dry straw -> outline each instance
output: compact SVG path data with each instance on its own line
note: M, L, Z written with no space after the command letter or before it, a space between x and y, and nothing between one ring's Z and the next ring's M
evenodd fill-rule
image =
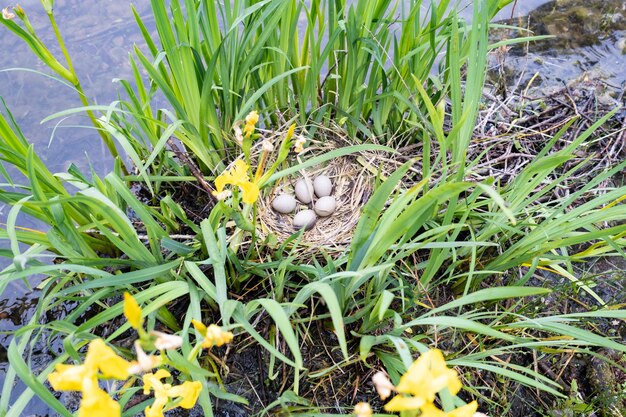
M299 211L312 208L314 202L308 205L298 202L295 212L288 214L281 214L272 209L271 204L274 198L283 193L293 195L296 181L304 177L313 181L317 175L324 175L330 178L333 185L332 196L336 198L337 206L336 210L331 216L318 218L315 224L310 230L306 230L298 241L302 251L313 252L323 250L330 253L344 251L350 243L353 233L360 218L362 208L367 202L372 193L375 178L380 172L380 160L386 160L387 155L381 152L361 152L331 159L322 164L301 170L297 173L279 180L270 187L264 189L258 203L258 232L261 240L273 234L280 244L298 231L293 225L293 218ZM304 151L296 157L291 157L287 160L292 166L327 153L333 150L352 145L349 139L337 129L328 130L318 126L315 140L309 140ZM383 168L382 175L384 176L387 170ZM276 134L276 140L282 135Z

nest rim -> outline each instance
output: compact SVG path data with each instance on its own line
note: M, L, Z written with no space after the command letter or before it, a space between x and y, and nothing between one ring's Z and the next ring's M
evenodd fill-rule
M367 202L372 191L372 174L363 168L354 155L348 155L329 160L325 163L300 171L279 181L270 189L261 195L257 203L258 228L260 237L265 238L272 234L282 243L301 231L293 226L293 218L300 211L313 208L314 203L318 198L314 196L312 202L307 204L297 201L296 209L292 212L287 214L278 213L271 206L272 200L281 194L287 194L295 196L294 189L296 181L302 178L307 178L312 181L319 175L327 175L333 184L332 195L336 201L336 209L330 216L324 217L318 216L316 221L311 228L303 231L298 244L314 248L323 248L331 252L342 251L349 246L353 233L360 218L363 205Z
M257 234L263 241L272 235L277 239L279 245L301 232L303 234L295 240L303 252L311 252L341 253L345 251L351 243L353 234L360 219L363 206L368 202L373 192L375 179L380 173L380 162L387 166L389 160L387 151L360 151L330 159L322 163L304 169L280 179L262 191L257 203ZM311 203L305 204L296 199L297 203L296 209L288 214L277 213L271 206L271 202L280 194L295 195L294 189L296 181L302 178L308 178L312 183L315 177L322 174L328 176L333 186L331 196L335 197L337 204L335 212L327 217L318 217L312 228L302 231L293 226L293 217L302 210L311 209L318 198L314 196ZM307 138L308 146L299 154L289 160L292 165L299 164L333 150L355 145L341 129L325 129L317 131L315 139ZM283 133L274 131L271 136L276 138L281 137ZM394 166L400 165L400 161L394 161Z

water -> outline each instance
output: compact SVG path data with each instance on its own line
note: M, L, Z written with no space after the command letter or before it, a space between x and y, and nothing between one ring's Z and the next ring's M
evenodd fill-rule
M0 46L3 52L0 56L0 94L37 152L52 172L62 172L72 163L86 173L91 166L98 173L105 173L111 168L111 159L104 145L85 115L50 121L44 124L40 123L45 117L60 111L82 105L74 91L59 82L40 75L50 72L21 40L2 27L0 31ZM114 78L132 79L132 73L127 59L134 44L143 45L143 39L135 24L129 3L112 0L93 2L86 2L75 0L57 0L55 4L55 15L83 87L90 101L96 104L110 104L122 90L118 84L113 82ZM57 56L61 56L48 20L39 0L27 0L20 3L43 42L51 48ZM135 8L150 26L152 18L148 0L134 1ZM38 227L37 223L23 219L19 224L26 227ZM9 208L0 206L0 221L6 218Z
M505 64L514 69L526 68L527 78L539 70L543 76L536 82L546 86L561 83L597 66L605 70L608 81L618 86L625 78L626 59L624 42L626 31L618 14L626 20L626 2L611 0L586 0L584 4L577 0L522 0L500 13L496 19L514 18L512 23L530 27L538 34L566 34L558 39L542 43L526 56L512 51ZM0 33L0 92L37 152L53 172L63 171L72 163L86 171L90 165L99 173L106 173L111 165L111 160L98 135L92 130L86 117L74 117L70 119L39 124L45 117L56 112L81 105L74 92L58 83L33 72L5 70L19 67L46 72L45 68L22 42L2 27ZM116 99L120 89L112 80L116 78L130 79L132 74L127 60L133 44L143 45L142 36L137 29L128 3L112 0L89 2L74 0L56 0L55 4L56 16L86 93L93 103L107 104ZM20 282L13 282L0 297L0 386L4 369L9 338L1 332L15 330L24 324L32 312L37 295ZM39 0L20 1L41 38L49 45L56 44ZM576 25L576 18L586 14L583 6L602 12L590 15L600 20L599 24ZM133 4L147 23L152 22L148 0L135 0ZM32 403L29 413L36 415L46 414L45 405ZM614 8L615 21L605 20L610 13L602 11L607 5ZM36 223L24 218L20 224L27 227L39 227ZM5 220L8 207L0 207L0 221ZM468 7L461 15L468 18L472 13ZM565 10L576 9L570 15L558 11ZM36 276L31 284L37 285Z
M128 3L111 0L94 2L87 2L75 0L61 0L55 2L55 14L85 91L94 103L107 104L116 99L118 87L111 81L115 78L132 78L128 61L128 55L134 43L142 43ZM18 71L0 73L0 93L21 125L26 135L35 145L38 154L44 158L52 171L65 169L71 162L87 169L89 161L98 172L104 172L111 166L107 153L98 136L91 129L60 128L55 134L51 144L52 132L57 122L53 121L43 125L39 123L44 117L61 110L81 105L75 93L65 86L34 73ZM4 52L0 58L0 69L22 67L47 72L47 68L39 62L23 42L3 27L0 33L0 44ZM38 0L20 2L36 30L46 44L52 47L57 46L47 18ZM148 0L142 0L133 2L141 15L151 19ZM62 125L78 124L89 127L87 117L65 120Z
M533 43L528 51L520 47L513 48L505 59L506 71L514 78L520 78L520 72L525 72L525 76L521 75L522 81L527 81L536 73L540 74L533 85L543 87L562 86L585 72L592 72L595 77L599 77L615 90L619 90L626 77L626 0L558 0L544 3L527 14L504 21L520 27L529 28L534 35L551 35L555 38Z
M0 32L0 93L23 130L26 137L33 143L38 154L46 163L52 172L64 171L72 162L86 172L90 165L99 173L105 173L111 168L111 159L99 137L90 127L87 117L75 117L64 120L57 127L58 120L41 125L40 121L50 114L82 105L75 92L57 82L31 71L7 69L22 68L49 73L22 41L2 26ZM56 18L86 93L93 103L107 104L116 99L121 89L111 81L115 78L129 79L133 76L127 59L134 44L143 45L143 41L134 21L129 3L112 0L86 2L75 0L56 0L55 4ZM21 281L13 281L0 296L0 388L3 384L3 375L7 365L6 351L10 338L4 332L18 329L26 323L32 314L37 298L37 291L32 291ZM42 8L39 0L19 1L40 38L55 51L59 51L45 13ZM148 0L136 0L132 3L148 24L153 20ZM44 404L38 401L31 401L28 412L33 415L45 415L50 412ZM46 365L50 359L46 352L36 352L32 359L34 364ZM18 221L21 226L35 228L41 226L27 217ZM0 222L4 222L10 208L0 206ZM38 277L32 277L30 285L37 286ZM7 265L5 261L0 258L0 265ZM18 385L13 393L21 391Z

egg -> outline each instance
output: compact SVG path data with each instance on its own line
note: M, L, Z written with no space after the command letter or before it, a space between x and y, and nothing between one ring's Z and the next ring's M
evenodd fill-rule
M318 199L314 206L314 210L319 216L323 217L330 216L336 209L336 201L334 197L330 196L325 196Z
M295 188L295 192L296 196L302 203L307 204L311 203L314 191L313 186L310 180L306 179L301 179L296 182Z
M332 191L332 184L330 180L327 176L321 175L315 178L314 183L314 189L315 193L318 197L322 197L329 196Z
M313 210L304 210L299 212L294 216L293 224L296 229L306 228L304 229L311 229L317 220L317 216Z
M277 212L284 214L288 214L295 210L297 203L295 197L291 195L287 194L280 194L272 201L271 205L273 209Z

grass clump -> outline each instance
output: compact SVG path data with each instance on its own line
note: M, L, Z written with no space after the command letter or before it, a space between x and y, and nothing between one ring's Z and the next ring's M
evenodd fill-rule
M383 0L297 2L290 0L215 2L152 2L159 44L135 11L135 18L146 40L147 53L136 48L130 62L136 79L122 82L127 97L109 106L88 106L51 116L87 111L108 144L114 140L130 159L134 172L118 157L111 172L103 177L72 168L60 175L49 172L6 109L0 120L0 159L27 178L22 186L5 170L1 200L13 206L0 236L11 244L3 254L14 261L2 273L0 287L36 274L43 275L39 305L29 324L15 333L8 350L10 365L2 390L0 415L20 415L35 395L63 416L72 411L47 388L88 392L100 402L81 402L79 414L100 405L115 415L158 415L162 409L199 407L208 416L227 406L242 413L311 415L353 412L365 416L373 410L416 415L471 415L476 409L518 415L510 395L500 404L490 393L524 388L548 404L566 401L568 387L551 374L550 361L571 353L609 358L614 370L623 371L624 343L593 326L626 318L622 305L609 302L597 289L600 283L576 273L576 264L598 256L623 258L626 232L623 185L610 185L626 162L611 164L575 186L570 180L594 163L577 152L617 135L597 133L611 126L619 109L598 114L597 122L570 116L545 136L534 155L507 176L484 172L493 151L527 135L529 117L496 132L503 137L482 148L479 128L490 115L482 98L489 51L521 40L489 44L489 21L507 1L474 1L472 24L465 23L447 1L429 4ZM353 185L340 197L350 201L342 223L298 232L280 222L267 204L273 193L300 173L330 170ZM67 75L27 26L26 14L20 11L21 26L6 17L2 23L25 40L60 77ZM580 307L575 311L543 303L559 278L570 281ZM50 340L62 343L62 349L44 370L33 376L28 355ZM89 354L96 348L123 370L104 391L97 382L110 376ZM49 226L41 231L19 228L18 214L31 215ZM17 378L28 387L16 398L12 389ZM65 316L55 316L58 307L73 306ZM167 107L156 109L157 95L166 98ZM392 389L400 394L386 403Z

